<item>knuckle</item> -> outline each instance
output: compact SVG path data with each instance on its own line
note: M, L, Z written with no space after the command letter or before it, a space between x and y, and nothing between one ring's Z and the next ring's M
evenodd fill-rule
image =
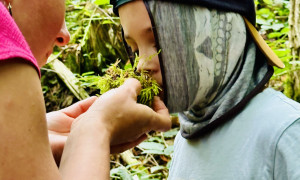
M132 83L132 85L138 88L141 87L141 83L139 82L140 81L135 78L129 78L131 79L127 79Z

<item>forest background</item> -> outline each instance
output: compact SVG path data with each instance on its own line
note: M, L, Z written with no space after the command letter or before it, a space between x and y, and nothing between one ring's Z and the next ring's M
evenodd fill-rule
M118 64L122 69L128 62L128 58L122 42L121 29L119 22L119 18L114 15L109 0L66 0L66 23L71 35L71 39L69 44L63 47L55 47L54 52L50 57L46 66L41 69L42 75L42 85L47 111L48 112L61 109L90 96L99 94L99 88L96 86L100 76L102 76L110 65L116 62L117 58L122 61ZM299 16L297 0L255 0L257 16L257 28L262 36L278 56L286 64L286 69L281 69L275 68L275 72L268 86L282 92L289 97L300 102L300 97L299 66L300 62L298 58L300 43L298 43L298 34ZM173 151L173 144L174 138L178 131L178 123L175 122L171 131L164 133L150 132L148 140L142 143L137 147L124 153L111 156L111 179L167 179L168 172Z

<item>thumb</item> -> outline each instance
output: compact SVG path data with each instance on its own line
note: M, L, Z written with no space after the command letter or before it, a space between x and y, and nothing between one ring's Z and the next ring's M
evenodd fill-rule
M84 100L78 102L68 107L61 110L61 112L62 112L68 116L74 118L76 118L83 113L87 111L92 104L98 99L96 96L91 96L93 97L90 97Z
M128 92L126 94L130 95L132 97L136 100L141 90L142 89L141 84L137 79L133 78L127 78L129 79L125 80L124 84L118 88L126 91Z
M161 97L155 96L153 100L152 107L153 110L158 113L162 115L169 115L169 112L163 101L159 98Z
M157 131L168 131L171 127L171 120L168 109L160 99L160 98L156 96L153 101L152 109L146 106L141 104L136 108L136 112L142 112L144 118L146 114L147 114L149 118L149 123L147 126L147 130L150 131L152 130Z
M152 123L157 124L156 130L161 131L167 131L172 128L171 127L172 124L169 112L167 108L161 99L157 96L155 96L153 102L152 107L155 112L156 112L153 120L154 122Z

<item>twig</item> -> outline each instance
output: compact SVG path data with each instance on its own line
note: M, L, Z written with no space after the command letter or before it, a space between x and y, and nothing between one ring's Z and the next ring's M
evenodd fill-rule
M122 159L128 164L128 165L142 163L140 162L132 157L134 157L134 156L131 150L128 150L120 154Z
M165 140L163 133L164 132L160 132L160 133L162 140L163 141L165 146L168 147L168 145Z

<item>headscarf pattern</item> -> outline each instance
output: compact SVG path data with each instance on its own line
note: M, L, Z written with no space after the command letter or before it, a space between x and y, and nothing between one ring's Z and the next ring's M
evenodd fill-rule
M266 61L256 63L256 47L252 41L247 39L247 35L245 25L241 16L237 13L220 11L199 6L194 6L169 2L149 0L146 4L150 15L152 19L157 42L161 48L160 61L164 74L164 89L166 89L166 102L167 106L171 112L180 112L181 131L183 136L187 138L191 137L213 122L217 120L243 100L263 79L269 70Z

